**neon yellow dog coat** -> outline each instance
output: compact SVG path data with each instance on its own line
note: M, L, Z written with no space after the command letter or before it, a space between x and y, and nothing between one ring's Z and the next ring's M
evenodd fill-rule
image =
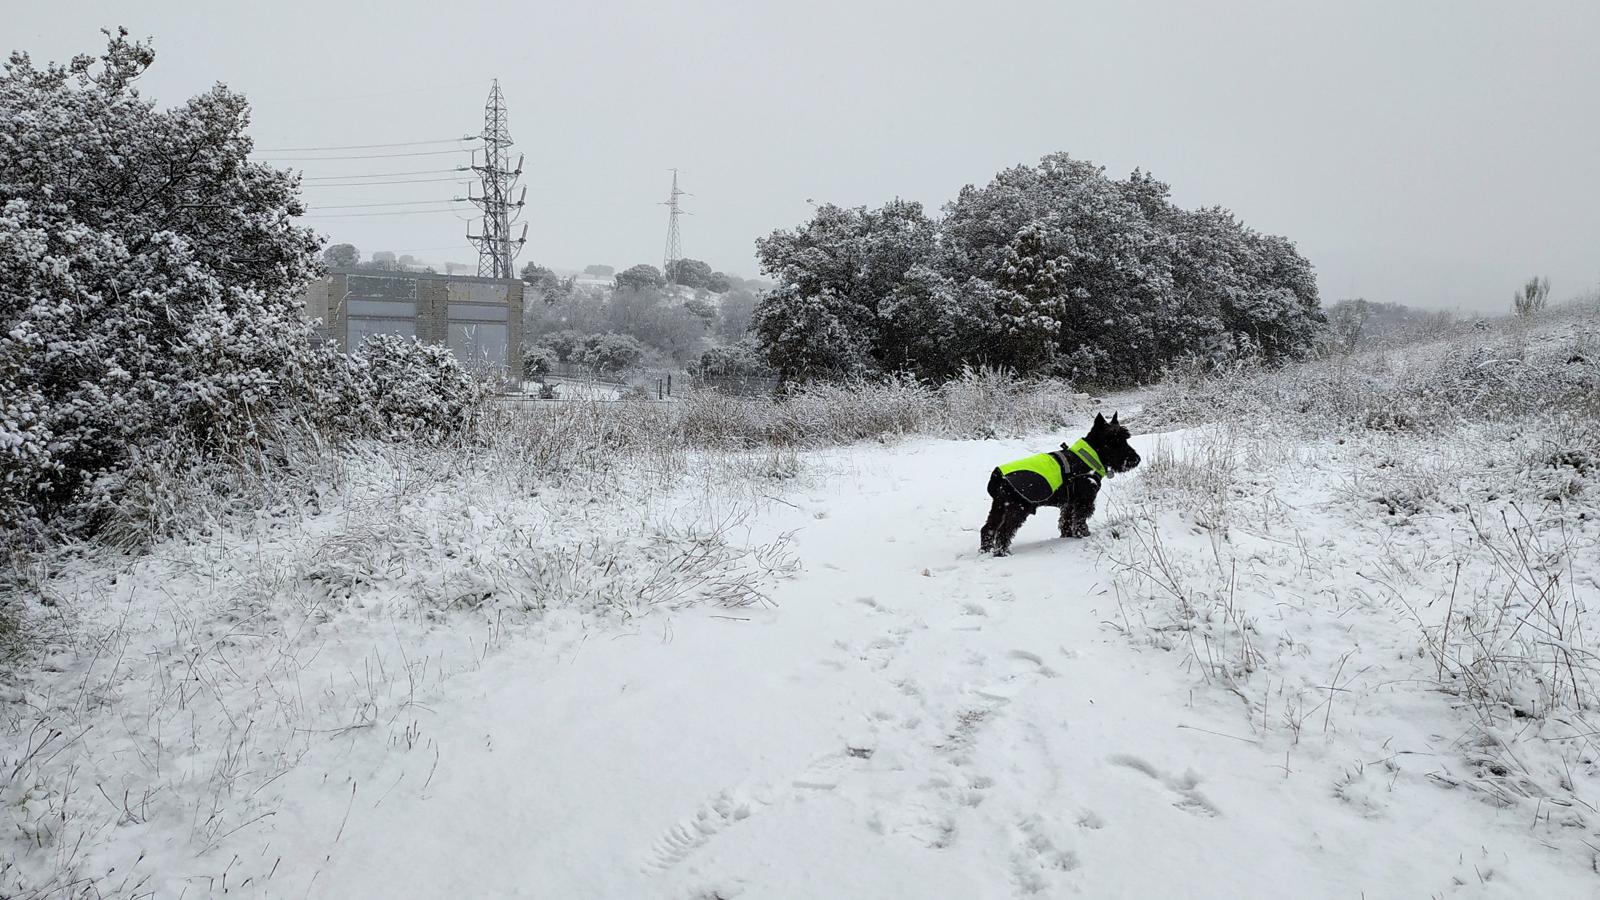
M1042 453L999 465L998 469L1007 484L1026 500L1033 503L1043 503L1059 490L1064 480L1061 464L1057 457L1050 453Z
M1034 503L1045 503L1059 491L1064 481L1062 458L1053 453L1042 453L1003 464L996 468L1008 485L1027 501ZM1100 460L1096 451L1084 440L1080 439L1070 446L1063 445L1063 449L1072 452L1095 474L1103 478L1110 474Z

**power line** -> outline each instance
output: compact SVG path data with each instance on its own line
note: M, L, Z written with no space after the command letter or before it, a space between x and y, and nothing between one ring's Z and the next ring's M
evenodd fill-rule
M403 172L397 172L375 173L363 175L303 176L302 181L348 180L353 179L360 179L427 174L462 171L468 171L468 167L456 167L447 169L431 170L415 170Z
M400 88L384 91L349 94L322 94L299 97L259 98L252 95L251 106L270 106L296 104L324 103L334 100L351 100L402 95L414 95L433 94L452 89L481 83L477 78L442 84L431 86Z
M466 245L462 244L454 244L456 245L440 246L425 248L409 248L391 249L391 251L400 254L412 254L426 252L446 250L462 250L466 249Z
M456 217L459 221L466 221L458 217L452 209L440 209L406 210L401 211L364 213L316 214L305 215L300 217L309 219L384 216L411 215L446 214Z
M352 145L321 147L309 147L256 149L257 153L273 153L323 151L419 146L444 143L454 143L479 139L478 135L467 135L459 138L405 142L359 145Z
M304 185L305 188L324 188L353 187L373 185L406 184L420 184L450 182L464 184L468 183L462 178L440 178L436 179L408 179L388 181L348 182L334 182Z
M400 201L362 204L326 205L309 206L308 209L318 210L333 209L352 209L430 204L449 204L466 202L464 198L452 198L454 199L436 200Z
M302 161L325 161L377 159L440 155L451 154L466 152L468 148L457 148L448 150L407 152L405 153L342 156L322 157L283 157L273 158L262 160L273 162Z

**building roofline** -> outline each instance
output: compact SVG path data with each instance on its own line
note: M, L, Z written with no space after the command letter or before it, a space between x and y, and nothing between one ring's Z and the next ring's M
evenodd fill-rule
M401 270L382 270L343 268L331 268L327 270L327 275L346 275L409 278L419 280L445 280L455 282L467 282L497 284L525 284L519 279L501 279L488 277L434 273L413 272Z

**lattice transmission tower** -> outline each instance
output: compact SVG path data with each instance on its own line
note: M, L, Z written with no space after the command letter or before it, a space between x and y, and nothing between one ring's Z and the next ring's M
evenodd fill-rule
M676 284L674 263L682 259L681 240L679 221L680 215L690 214L680 208L679 197L690 195L680 189L678 183L678 169L672 168L672 184L669 200L661 203L669 208L669 220L664 259L663 272L669 285Z
M512 239L511 229L520 217L525 203L526 186L514 202L511 197L522 171L523 156L519 155L515 168L511 167L509 153L513 142L508 129L508 119L503 96L496 78L486 102L482 135L484 157L480 165L474 149L472 170L479 175L480 194L474 197L469 186L468 199L482 210L480 234L472 235L469 224L467 236L480 250L478 276L509 279L515 278L514 263L526 241L527 225L523 223L521 235Z

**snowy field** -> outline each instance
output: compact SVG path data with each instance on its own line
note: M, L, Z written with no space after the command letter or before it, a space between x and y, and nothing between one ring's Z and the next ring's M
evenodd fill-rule
M975 441L920 440L782 455L703 457L661 491L548 489L499 473L414 471L381 455L353 462L337 502L303 522L261 521L163 545L149 556L63 568L39 586L61 619L62 647L6 698L10 723L4 892L7 896L1044 897L1595 897L1593 747L1579 711L1546 716L1540 689L1565 690L1559 666L1507 680L1529 708L1499 715L1449 685L1451 665L1488 677L1440 627L1468 606L1524 591L1534 603L1508 607L1542 635L1562 616L1576 628L1599 596L1593 491L1542 511L1485 502L1481 534L1463 532L1457 518L1374 503L1414 437L1306 441L1210 427L1136 437L1146 466L1107 485L1090 540L1061 542L1046 515L1029 520L1007 560L976 554L988 467L1068 437ZM1408 461L1414 471L1454 472L1445 502L1488 489L1528 497L1569 474L1513 467L1502 473L1450 470L1445 459ZM1526 581L1559 555L1564 574L1554 595ZM1512 561L1519 547L1565 535L1527 570Z

